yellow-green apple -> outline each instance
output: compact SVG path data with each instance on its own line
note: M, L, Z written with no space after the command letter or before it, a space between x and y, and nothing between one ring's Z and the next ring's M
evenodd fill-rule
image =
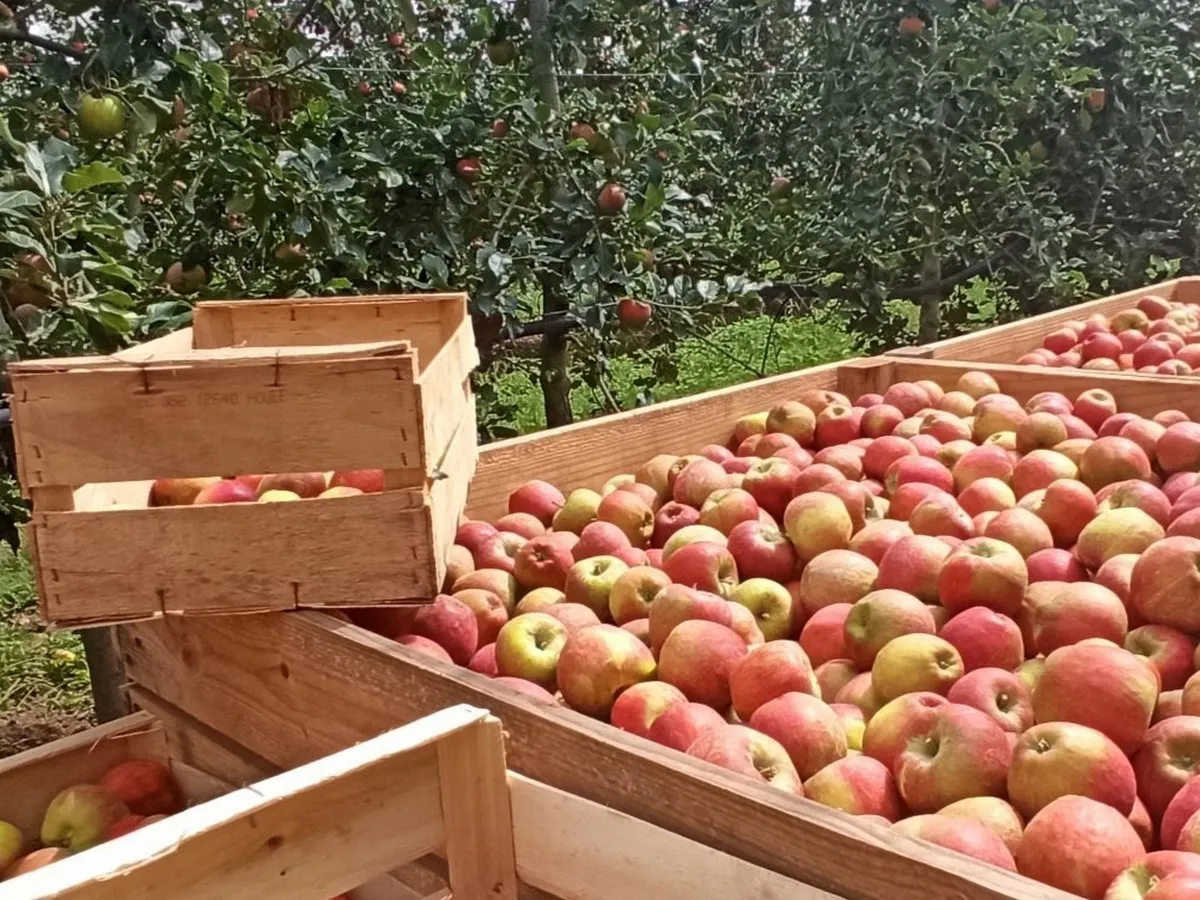
M878 566L889 549L902 538L912 536L911 528L906 523L892 519L885 519L868 523L852 539L849 546L850 551L866 558Z
M1009 616L1015 616L1021 608L1025 590L1029 580L1025 561L1014 546L993 538L983 537L968 540L950 554L943 563L938 580L938 599L952 616L969 608L983 606Z
M671 632L683 621L697 619L712 621L727 627L732 627L732 605L719 596L682 585L672 584L661 591L652 602L648 616L651 644L656 656Z
M469 550L461 545L453 544L447 552L445 578L443 584L443 592L451 592L454 584L457 580L475 569L473 557Z
M1048 449L1067 439L1066 427L1057 415L1048 411L1032 411L1027 418L1018 424L1016 431L1017 450L1023 455L1039 449Z
M655 514L649 503L635 492L626 490L617 490L603 497L597 509L597 521L611 523L621 530L633 547L648 547L655 525Z
M730 674L729 687L733 709L740 720L747 721L760 706L782 695L794 692L817 695L819 687L809 659L799 645L789 640L775 640L754 648L740 660Z
M814 671L819 689L819 695L828 702L832 700L842 688L854 677L861 673L850 659L833 659L821 664Z
M762 578L753 578L738 584L729 595L729 600L740 605L751 611L765 641L773 641L790 636L793 632L793 597L783 585L771 580Z
M1036 657L1027 660L1017 667L1015 672L1027 686L1032 694L1044 673L1045 657Z
M554 515L551 523L554 531L567 531L579 534L586 525L596 520L597 512L602 498L600 494L590 489L581 488L572 491L565 499L563 504Z
M41 826L40 839L45 847L63 847L72 852L87 850L103 841L105 831L116 821L130 814L127 806L110 789L90 784L80 784L63 789L48 803Z
M672 488L674 500L699 509L710 494L717 490L729 487L729 475L720 464L701 457L693 460L683 467L676 477Z
M618 577L609 594L609 609L612 619L616 624L621 625L634 620L648 618L651 605L656 596L665 588L671 584L671 580L664 571L647 566L639 566L628 569Z
M1133 757L1133 767L1137 776L1138 794L1145 803L1152 818L1158 822L1177 792L1193 777L1200 774L1200 717L1181 715L1154 725L1147 731L1141 746Z
M885 477L891 465L900 459L908 457L917 457L919 454L916 447L908 439L889 434L877 437L865 449L862 462L864 475L882 481Z
M1073 411L1075 415L1081 418L1092 428L1098 430L1107 418L1117 413L1118 409L1116 401L1111 393L1102 389L1090 389L1082 393L1076 398Z
M536 588L523 596L515 607L515 614L544 611L546 607L565 602L565 594L557 588Z
M998 668L1011 671L1017 668L1025 658L1024 645L1020 629L1012 619L985 607L974 607L951 618L940 630L940 636L954 646L962 657L965 671L969 672L984 668Z
M600 556L583 560L574 564L568 571L565 585L563 589L567 602L582 604L590 608L603 620L609 617L609 598L613 586L621 575L628 570L628 565L613 556Z
M20 829L8 822L0 821L0 871L6 870L21 856L25 841L24 837Z
M1121 508L1099 513L1080 533L1075 550L1076 556L1093 571L1114 556L1131 553L1140 554L1165 537L1165 529L1145 512L1136 508Z
M1151 852L1143 859L1133 864L1114 880L1102 900L1190 900L1194 897L1200 897L1200 855L1173 850Z
M1128 624L1125 608L1116 594L1101 585L1088 582L1040 582L1029 586L1020 620L1027 651L1045 654L1090 638L1101 638L1119 645L1125 641Z
M1074 479L1078 473L1077 465L1064 454L1050 449L1039 449L1031 452L1019 460L1013 470L1012 485L1016 498L1023 498L1036 491L1046 489L1058 479Z
M751 466L743 477L741 488L751 494L760 508L766 511L777 521L782 519L788 503L794 495L796 482L802 470L793 463L778 457L769 457Z
M1050 581L1067 582L1089 581L1089 572L1069 551L1055 547L1034 552L1025 562L1030 583Z
M3 873L3 880L8 881L28 873L52 864L66 858L71 855L71 851L60 847L46 847L31 852L22 856L12 863Z
M1107 485L1132 479L1143 479L1149 476L1152 470L1150 461L1143 449L1131 440L1114 435L1096 438L1086 449L1080 461L1079 470L1080 479L1096 492Z
M440 594L430 604L420 607L413 618L412 633L433 641L444 649L456 664L466 666L480 645L476 611L455 596Z
M599 556L614 556L632 547L629 539L619 527L609 522L594 521L583 528L578 539L570 549L575 562ZM547 536L553 537L557 532Z
M470 670L491 678L497 677L499 673L496 657L496 644L492 643L479 648L473 656L467 666ZM447 654L444 660L452 662ZM427 639L418 638L423 641Z
M892 831L951 850L1004 869L1015 872L1016 866L1012 854L1001 838L983 824L973 820L946 816L941 814L926 814L903 819L892 826Z
M869 558L850 550L836 549L819 554L805 566L799 582L798 597L805 616L810 616L821 608L840 603L854 603L866 596L874 589L878 568Z
M830 764L804 782L805 796L812 801L856 816L867 815L880 816L892 823L900 819L906 814L891 772L881 763L866 755L849 755Z
M852 608L852 604L842 603L822 608L812 615L802 628L799 640L800 645L813 664L818 666L831 660L848 658L844 640L844 624Z
M573 551L552 535L543 535L527 541L518 551L513 560L513 575L524 589L553 588L561 591L565 587L567 574L574 564Z
M646 736L654 742L685 753L704 730L723 727L727 724L720 714L709 706L699 703L686 702L682 704L673 704L656 717Z
M1073 722L1095 728L1108 736L1126 753L1132 753L1139 747L1149 725L1158 693L1157 674L1145 660L1119 647L1102 642L1089 642L1059 648L1048 655L1043 673L1033 693L1034 714L1036 722Z
M741 522L729 532L727 546L735 561L740 576L747 579L756 578L766 578L782 583L789 581L796 566L795 552L790 542L776 525L756 520Z
M527 679L550 690L555 686L559 659L568 637L568 630L559 620L545 613L535 612L518 615L501 628L495 643L496 666L500 675Z
M233 503L254 502L258 499L258 495L253 488L243 482L233 479L220 479L203 487L195 496L193 505L207 505Z
M1125 648L1134 654L1146 657L1155 667L1159 674L1163 691L1181 689L1193 671L1194 666L1193 659L1197 650L1197 641L1185 632L1167 625L1144 625L1129 632L1124 643Z
M1200 471L1200 424L1185 421L1170 425L1159 439L1156 448L1158 462L1164 472L1168 474L1185 471Z
M703 730L687 750L688 755L754 779L791 794L804 796L802 781L783 747L767 735L741 725L728 724Z
M1111 806L1127 817L1132 811L1138 788L1134 770L1128 759L1111 739L1093 728L1068 722L1049 722L1033 726L1018 738L1008 779L1008 798L1023 815L1031 816L1057 798L1070 794L1088 797Z
M1183 715L1182 708L1183 689L1160 692L1152 720L1154 724L1173 717Z
M863 741L866 725L866 718L861 708L853 704L835 702L829 705L841 722L846 734L848 751L861 752L863 747Z
M898 791L910 810L917 813L934 812L949 804L968 797L983 796L1003 796L1005 789L1005 781L1013 752L1005 732L990 716L972 707L951 703L936 709L925 726L913 733L906 747L895 760L894 767Z
M307 473L286 473L265 475L259 483L257 489L257 493L260 498L268 492L277 490L290 491L304 498L313 498L325 491L327 487L325 473L315 472Z
M879 709L882 704L874 691L870 672L865 672L855 676L842 687L834 698L834 702L855 705L860 709L864 716L864 720L869 722Z
M699 523L715 528L728 536L738 524L745 522L758 522L759 510L758 505L751 494L740 488L728 488L717 490L710 494L701 507Z
M984 668L968 672L950 688L947 697L951 702L970 706L983 712L993 719L1003 730L1016 734L1022 733L1033 724L1032 702L1029 689L1013 672L995 668Z
M945 393L936 406L940 409L963 417L972 415L976 404L976 398L963 391L953 390Z
M1165 494L1157 487L1145 481L1135 480L1126 480L1108 484L1097 492L1098 512L1102 513L1111 509L1138 508L1145 512L1165 528L1170 522L1171 505Z
M1015 855L1019 847L1024 827L1024 821L1020 814L1006 801L997 797L973 797L957 801L943 808L937 815L963 821L971 821L983 826L999 838L1010 853Z
M775 406L768 412L765 424L766 430L770 433L786 434L794 438L802 447L811 444L814 436L816 417L814 410L799 401L786 401Z
M1019 506L1013 509L1003 511L999 513L987 523L984 536L1007 543L1017 550L1023 558L1027 558L1037 551L1054 547L1053 537L1048 525L1034 513Z
M822 553L834 549L843 549L848 545L852 532L852 521L844 503L838 498L825 492L811 492L796 497L788 505L784 515L784 527L800 561L806 563Z
M892 436L894 429L905 419L904 412L889 404L881 403L867 408L864 412L861 424L861 431L864 436L870 438L877 438L885 436Z
M1200 631L1200 573L1196 570L1200 561L1200 539L1177 536L1164 539L1145 549L1132 570L1130 585L1130 600L1137 611L1149 621L1193 633Z
M544 612L561 622L567 628L568 636L583 628L601 624L601 620L593 610L582 604L569 602L565 602L547 607Z
M547 482L535 479L525 483L509 495L507 506L509 513L525 513L535 517L547 528L553 521L557 513L566 504L566 499L560 490Z
M683 527L670 537L663 546L662 562L665 564L676 553L683 548L694 543L712 543L723 547L727 546L728 540L724 534L710 527L698 524Z
M886 509L886 501L872 495L863 482L856 481L842 481L820 486L817 490L837 496L844 504L851 518L852 526L852 533L856 533L864 527L868 521L878 521Z
M1018 871L1026 876L1089 900L1102 900L1111 883L1126 869L1146 855L1140 838L1126 817L1111 807L1082 796L1064 796L1053 801L1038 812L1028 824L1017 857Z
M648 737L650 730L657 718L676 705L686 706L688 702L683 693L673 686L661 681L645 681L631 686L617 697L611 709L610 723L620 729L642 737Z
M919 633L934 635L937 630L934 619L928 607L911 594L893 589L881 589L869 593L853 604L845 623L844 645L849 659L861 670L869 670L881 648L900 635Z
M738 583L738 572L733 556L724 545L706 542L695 542L682 547L663 560L663 569L673 582L728 597Z
M680 623L670 632L659 653L660 679L677 687L692 701L706 704L720 710L729 707L731 702L730 680L734 671L749 652L745 641L728 627L706 620L691 619Z
M784 748L802 779L810 778L827 765L846 756L848 749L845 730L837 714L818 698L808 693L788 692L759 706L748 721L750 727L773 738Z
M936 603L938 598L938 581L942 567L951 550L946 544L936 538L922 535L916 535L909 537L902 537L887 551L879 563L876 584L877 589L890 588L904 591L913 595L925 603Z
M149 506L154 507L192 505L201 491L221 481L219 477L198 477L196 478L160 479L152 484L149 497Z
M602 624L584 628L569 634L558 660L557 679L559 690L569 706L588 715L607 717L618 694L636 683L654 679L656 664L651 652L636 636L615 626Z
M940 695L927 692L915 692L898 697L880 708L866 725L862 742L862 752L884 764L892 772L897 758L907 747L914 735L925 731L938 709L950 702Z
M964 673L962 660L956 648L935 634L904 634L892 640L880 650L872 665L871 680L876 697L880 703L886 703L904 694L922 691L945 694Z
M699 511L692 507L671 501L660 507L655 516L655 523L651 541L652 547L662 548L675 533L688 526L695 525L699 523Z
M1184 827L1200 810L1200 775L1190 779L1178 790L1168 805L1161 818L1160 829L1161 846L1168 849L1187 849L1195 851L1195 847L1180 847L1180 842Z
M1073 546L1084 528L1096 515L1097 503L1094 493L1084 483L1068 478L1053 481L1046 489L1035 511L1049 528L1056 545L1063 548Z

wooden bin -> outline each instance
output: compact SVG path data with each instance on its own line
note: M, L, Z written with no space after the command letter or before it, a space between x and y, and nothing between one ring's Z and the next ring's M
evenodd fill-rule
M542 705L473 672L441 663L364 630L316 612L256 616L236 622L216 618L167 620L123 626L121 638L131 678L278 765L291 766L455 702L487 708L505 722L509 767L523 775L645 821L803 884L851 900L1066 900L1066 893L894 834L667 749L567 709ZM1177 407L1200 419L1200 392L1184 393L1169 379L991 364L983 365L901 358L877 358L819 367L483 447L467 512L483 519L501 514L510 490L532 477L547 479L562 487L599 486L616 473L632 471L656 452L686 453L727 440L734 420L812 389L835 389L851 395L883 391L893 382L929 379L951 389L965 371L990 371L1004 391L1024 400L1043 390L1060 390L1072 397L1097 386L1110 390L1124 409L1150 413Z
M519 897L535 900L690 900L707 895L729 900L840 900L627 815L506 771L500 721L471 706L452 707L282 775L261 780L272 767L145 694L159 715L141 713L0 763L0 785L6 788L0 811L35 833L45 804L62 787L95 779L114 763L133 757L151 757L169 765L193 808L123 838L0 885L1 900L137 900L221 898L225 900L324 900L347 891L352 900L514 900ZM249 788L237 789L244 780L258 781Z
M1079 304L1044 314L921 346L901 348L888 354L901 356L976 362L1013 363L1023 355L1042 346L1043 338L1070 320L1084 320L1097 313L1110 315L1133 306L1140 298L1152 294L1180 302L1200 303L1200 277L1192 276L1171 280L1124 293ZM1142 373L1112 372L1107 374L1138 374Z
M22 484L33 502L31 530L43 618L60 626L90 625L176 613L226 613L428 600L436 594L476 461L476 426L469 377L478 360L465 294L200 303L192 327L108 357L47 360L12 365L14 427ZM152 479L383 468L387 490L376 494L288 503L147 507Z

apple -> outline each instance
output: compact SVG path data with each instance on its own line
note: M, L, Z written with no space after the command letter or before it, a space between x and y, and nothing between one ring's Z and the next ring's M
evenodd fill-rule
M959 651L966 672L987 668L997 668L1011 671L1016 669L1026 657L1021 631L1014 620L985 607L973 607L951 618L940 630L939 635Z
M860 673L851 660L847 659L836 659L825 662L814 670L819 690L819 696L832 700L849 681Z
M945 640L932 634L912 633L896 637L881 649L872 664L871 679L875 695L880 703L886 703L902 694L923 691L945 694L964 673L962 660L955 648Z
M1133 567L1130 582L1130 600L1135 609L1149 621L1187 632L1200 633L1200 573L1196 570L1200 561L1200 538L1176 536L1163 539L1145 549Z
M727 537L717 530L707 526L697 524L682 528L669 538L662 549L662 561L665 565L677 551L692 544L701 542L715 544L722 547L727 546Z
M1088 581L1090 576L1086 568L1068 551L1057 547L1035 551L1025 562L1031 584L1048 581L1071 582Z
M555 686L558 663L568 637L567 628L559 620L545 613L534 612L518 615L503 626L497 636L495 653L497 670L503 676L523 678L551 690Z
M913 416L932 405L932 401L928 392L923 388L909 382L898 382L888 387L884 394L884 403L896 407L907 417Z
M513 574L522 587L528 589L553 588L561 591L565 586L568 572L575 563L572 551L553 535L543 535L529 540L518 550L513 560Z
M493 643L480 647L472 657L467 666L470 670L491 678L497 677L499 673L496 657L496 644ZM447 653L445 661L451 661Z
M739 583L729 594L729 600L746 608L752 613L765 641L770 641L790 637L794 630L793 599L787 588L777 582L768 579L756 578Z
M1138 794L1153 819L1159 821L1176 793L1193 777L1200 774L1200 716L1180 715L1151 726L1147 732L1140 748L1133 757L1133 767L1137 776Z
M679 623L668 635L659 654L659 674L661 679L677 687L693 702L705 703L717 709L724 709L731 704L730 680L736 668L746 656L748 649L744 639L726 626L707 620L692 619Z
M618 527L633 547L644 547L648 546L655 528L655 514L649 503L635 492L627 490L615 490L601 500L596 513L598 521L610 523Z
M787 506L784 516L784 527L800 561L807 563L823 552L834 549L844 549L848 544L853 531L851 518L844 503L838 498L824 492L811 492L795 497Z
M938 816L977 823L985 827L1000 839L1014 857L1019 847L1024 827L1024 821L1020 814L1005 800L995 797L974 797L964 799L948 805L939 811Z
M1021 617L1022 631L1027 649L1043 655L1090 638L1100 638L1118 645L1124 642L1128 626L1127 614L1118 596L1101 585L1087 582L1040 582L1029 587Z
M798 401L785 401L772 408L767 414L766 428L769 433L785 434L795 439L800 446L809 446L813 441L816 424L816 415L813 409Z
M1151 474L1150 460L1140 446L1129 439L1116 436L1107 436L1096 439L1084 452L1079 465L1080 479L1095 491L1107 485L1132 479L1144 479Z
M804 782L805 798L826 806L857 816L871 815L880 816L890 822L898 821L906 814L891 772L882 763L866 755L849 755L828 765Z
M309 473L290 473L265 475L259 483L257 490L258 498L271 491L289 491L298 495L302 498L314 498L321 494L327 487L325 475L319 472Z
M1184 421L1170 425L1159 439L1156 448L1156 453L1159 465L1166 474L1181 472L1195 472L1200 470L1200 424Z
M1078 481L1064 477L1053 482L1045 489L1045 493L1035 511L1050 529L1055 544L1060 547L1069 547L1075 544L1084 527L1096 516L1097 500L1090 488Z
M833 699L836 703L849 704L858 707L864 716L864 720L869 722L878 711L882 704L874 690L871 673L865 672L853 677L840 689Z
M200 477L198 478L160 479L152 484L149 497L149 506L154 507L192 505L202 491L223 480L216 477ZM0 857L1 863L4 857Z
M717 490L729 487L729 476L721 465L702 457L688 462L675 478L672 490L674 500L699 509L710 494Z
M851 604L845 603L823 607L811 616L802 628L799 640L800 645L813 664L818 666L831 660L848 658L847 650L845 646L845 622L852 608Z
M28 873L52 864L66 858L71 855L70 851L60 847L46 847L31 852L19 858L6 869L3 874L3 881L9 881Z
M1182 715L1182 699L1183 693L1182 689L1160 692L1152 722L1157 723L1176 716Z
M47 805L39 836L45 847L63 847L72 852L80 852L103 842L105 832L112 824L130 814L128 807L109 788L88 784L79 784L62 789Z
M1165 531L1162 526L1146 513L1136 508L1121 508L1101 513L1086 526L1079 536L1075 551L1076 555L1085 565L1094 570L1114 556L1130 553L1140 554L1165 537Z
M673 704L656 717L648 732L647 737L654 742L685 753L701 733L709 729L722 728L727 724L720 714L710 707L700 703L686 702L682 704Z
M476 520L465 520L458 525L455 538L455 543L465 547L473 554L489 543L499 532L497 528L490 523Z
M913 734L906 747L896 759L894 768L898 791L909 809L917 813L935 812L948 804L970 797L1004 795L1007 774L1012 758L1012 749L1004 731L990 716L972 707L950 703L936 709L924 727Z
M707 542L697 542L686 545L664 559L663 570L673 582L728 597L739 583L737 567L733 556L725 546Z
M554 531L566 531L580 534L586 525L596 520L598 508L602 499L601 495L595 491L581 488L571 491L551 520L551 526Z
M434 641L444 649L456 664L466 667L479 645L479 628L475 611L461 600L454 596L439 594L433 602L419 608L413 617L412 634Z
M918 733L925 731L939 708L950 702L940 695L928 692L916 692L903 695L882 706L866 724L862 741L862 752L884 764L890 771L894 771L896 760Z
M946 696L951 702L970 706L987 714L1005 731L1020 734L1033 724L1032 702L1029 689L1013 672L995 668L981 668L967 673L953 685Z
M794 495L796 482L801 472L800 468L788 461L777 457L770 457L750 467L743 478L741 488L750 494L759 506L777 520L782 519L787 505Z
M1064 796L1056 799L1039 811L1028 824L1017 857L1018 872L1051 886L1091 900L1102 900L1110 885L1122 872L1146 855L1140 838L1126 817L1111 807L1082 796Z
M567 602L581 604L590 608L602 620L608 620L611 591L616 582L629 568L625 563L613 556L598 556L575 563L568 571L563 591Z
M445 576L443 584L443 592L452 592L454 583L460 578L475 570L473 557L468 549L455 543L447 551Z
M753 496L743 489L737 488L729 488L715 491L705 500L700 512L700 524L714 528L726 535L730 534L734 527L743 522L758 522L759 508Z
M345 470L332 472L328 482L328 488L346 487L355 488L365 494L380 493L386 489L384 471L380 469L361 469L357 470Z
M674 706L687 706L688 700L677 688L662 681L645 681L633 685L620 694L613 703L610 715L610 724L627 732L648 738L652 727L657 719Z
M1102 389L1093 389L1082 392L1075 400L1073 412L1093 429L1099 429L1105 420L1118 412L1116 400L1110 392Z
M663 505L656 514L654 528L651 539L651 546L662 548L675 533L688 526L695 525L699 522L699 511L687 505L672 501Z
M258 495L253 488L243 482L232 479L222 479L207 485L198 491L193 501L193 505L204 505L234 503L254 502L258 499Z
M1016 865L1012 853L1001 838L985 825L971 819L955 818L939 814L925 814L904 819L892 825L892 831L936 845L1010 871L1016 872Z
M808 779L831 763L846 756L848 750L846 732L838 715L818 698L808 693L788 692L759 706L749 719L750 727L773 738L784 748L802 779Z
M844 624L844 644L847 656L859 669L870 669L880 650L899 635L922 633L931 635L937 632L936 624L927 606L912 595L895 589L881 589L868 594L853 604Z
M141 816L168 815L180 811L183 807L178 788L169 770L155 759L133 758L119 763L108 769L97 782L99 786L108 790L133 813Z
M774 640L754 648L738 662L729 677L729 687L733 709L741 721L748 721L760 706L788 693L818 694L819 686L807 655L793 640Z
M960 507L955 499L948 494L940 493L924 498L913 510L908 519L908 523L914 534L932 536L940 538L946 536L962 540L975 536L975 530L971 517Z
M1016 508L1000 512L986 524L984 536L1007 544L1016 550L1021 557L1026 559L1040 550L1049 549L1054 546L1054 539L1048 525L1034 513L1019 506Z
M1095 728L1109 737L1128 755L1138 748L1148 728L1158 694L1157 673L1144 660L1119 647L1103 642L1077 644L1056 649L1047 656L1044 671L1033 693L1034 719L1040 724L1048 722L1073 722Z
M799 583L798 598L806 618L821 608L838 603L855 603L872 591L876 581L878 570L875 564L868 558L852 551L836 549L824 552L812 559L804 569Z
M7 870L22 854L25 843L25 839L20 829L8 822L0 821L0 872Z
M1125 649L1150 661L1158 672L1163 692L1181 689L1193 671L1193 660L1197 650L1197 641L1186 633L1166 625L1144 625L1129 631L1124 643Z
M588 715L608 717L618 694L632 685L653 679L656 666L652 653L636 636L613 625L601 624L583 628L568 635L558 660L557 679L559 690L569 706Z
M1008 779L1008 798L1023 815L1031 816L1062 795L1079 795L1107 804L1127 817L1132 810L1139 789L1133 767L1117 745L1102 733L1086 726L1065 722L1051 722L1033 726L1018 738Z
M1102 900L1188 900L1192 897L1200 896L1200 855L1172 850L1151 852L1142 860L1133 864L1112 882Z
M745 579L764 578L783 583L790 578L796 566L795 552L790 542L776 525L759 521L745 521L734 526L728 535L728 550L733 557L740 576Z
M617 579L609 593L609 610L613 621L620 626L634 620L648 618L652 602L659 593L671 584L671 580L665 572L648 566L637 566L626 570Z
M716 595L682 585L671 584L657 594L651 604L648 617L651 646L657 656L671 632L681 623L688 620L707 620L732 628L733 622L733 605Z
M1078 467L1070 458L1057 450L1040 449L1033 451L1021 458L1013 469L1012 488L1017 498L1023 498L1039 490L1044 490L1056 481L1062 479L1075 479L1078 473Z
M984 537L968 540L945 559L938 580L938 596L942 605L953 615L973 607L983 606L1009 616L1015 616L1020 610L1029 579L1025 561L1015 547L998 540Z
M937 538L921 535L900 538L884 555L879 563L876 584L877 589L889 588L906 591L926 603L938 602L938 581L942 567L951 550L948 546Z
M752 778L783 791L799 796L804 796L802 781L783 747L770 737L745 726L728 724L701 731L695 741L687 750L688 755Z

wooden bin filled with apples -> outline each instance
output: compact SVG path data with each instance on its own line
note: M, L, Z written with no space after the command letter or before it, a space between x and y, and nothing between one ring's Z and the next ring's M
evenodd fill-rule
M173 613L220 613L423 601L436 592L476 461L476 426L469 377L478 360L465 294L201 302L189 328L109 356L33 361L11 365L13 414L21 484L33 503L30 529L43 619L61 626L99 624Z
M890 355L978 362L1016 363L1054 368L1083 368L1119 374L1187 376L1200 369L1200 277L1192 276L1175 279L922 346L901 348Z
M758 900L764 896L840 900L616 811L506 771L502 724L482 709L454 706L282 774L260 758L142 691L137 698L155 712L144 712L1 761L0 896L8 900L135 900L156 897L239 900L439 900L452 896L501 900L607 900L621 895L686 900L711 893L732 900ZM584 853L575 841L581 833L604 839Z
M504 721L511 770L803 884L798 898L822 891L851 900L1118 898L1108 884L1131 866L1130 883L1190 878L1198 855L1144 856L1164 834L1164 812L1198 769L1200 698L1184 695L1200 625L1193 485L1200 479L1200 392L1183 390L1185 379L887 357L814 368L483 447L445 596L420 611L350 611L354 624L318 611L241 617L176 617L121 626L130 679L277 766L294 766L455 702L486 708ZM473 570L472 544L496 543L483 522L530 534L552 530L521 545L508 572ZM1200 788L1192 785L1173 812L1169 845L1196 839ZM720 495L736 483L755 500L752 515ZM780 586L739 594L731 571ZM581 829L575 854L584 858L607 838ZM882 492L902 522L875 523ZM578 545L606 538L601 566ZM668 533L701 517L707 530ZM871 595L864 618L850 614ZM967 617L949 632L950 613Z

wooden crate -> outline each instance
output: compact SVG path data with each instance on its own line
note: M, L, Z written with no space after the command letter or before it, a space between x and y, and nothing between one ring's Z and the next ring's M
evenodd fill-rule
M447 900L452 897L504 900L613 900L618 897L684 900L716 895L726 900L840 900L835 897L616 811L513 773L505 773L501 724L481 709L456 706L266 781L273 767L143 692L157 716L144 712L0 763L0 785L6 789L0 811L36 831L42 808L60 787L95 779L112 764L133 757L150 757L169 764L193 808L118 841L0 885L2 900L153 900L161 897L236 900L326 900L337 892L349 892L353 900ZM235 785L249 780L258 782L240 791Z
M56 625L75 626L138 619L170 613L226 613L428 600L437 592L476 461L476 426L469 377L478 360L465 294L200 303L193 327L107 357L50 360L12 364L13 410L21 482L33 502L31 529L43 618ZM287 503L146 508L153 478L383 468L388 489L378 494Z
M896 835L669 750L566 709L541 705L468 670L442 664L359 628L315 612L252 617L235 623L213 618L144 623L120 629L131 679L279 765L294 765L454 702L487 708L506 723L509 767L528 777L611 808L811 887L852 900L929 900L1065 900L1065 893ZM980 367L994 375L1003 390L1023 400L1043 390L1060 390L1073 397L1097 386L1112 391L1123 408L1148 414L1177 407L1200 419L1200 392L1184 393L1168 379L990 364L984 366L905 358L876 358L820 367L500 443L483 449L467 512L482 519L502 513L509 491L531 477L544 478L562 487L599 486L613 474L632 471L655 452L695 452L708 443L725 443L735 420L811 389L835 389L851 395L882 391L893 382L930 379L950 389L963 373Z
M1041 347L1044 338L1068 321L1085 320L1090 316L1099 313L1110 315L1133 306L1141 298L1151 294L1182 302L1200 303L1200 277L1193 276L1176 279L1072 306L1055 311L921 346L907 347L892 351L888 355L974 362L1013 363L1024 354ZM1141 374L1137 373L1113 372L1108 374Z

